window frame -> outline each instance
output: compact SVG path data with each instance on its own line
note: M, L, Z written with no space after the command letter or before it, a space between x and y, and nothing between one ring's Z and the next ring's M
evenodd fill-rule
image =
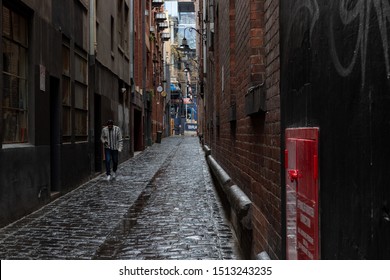
M6 70L7 62L3 60L2 76L3 80L2 85L1 112L2 132L0 142L4 148L8 145L24 145L30 143L29 134L29 49L29 26L28 28L29 17L13 8L6 5L2 5L2 47L3 59L8 58L8 67ZM6 94L7 85L5 81L9 81L8 94ZM9 32L7 34L5 26L9 28ZM12 118L6 122L6 116ZM8 107L7 104L6 95L8 98Z
M89 119L88 110L89 106L88 89L88 57L86 52L81 49L76 47L74 54L75 68L74 91L74 126L73 130L74 132L75 142L83 142L88 141ZM79 88L82 89L84 95L81 99L81 103L79 103L79 97L80 91L78 91ZM84 123L85 127L82 127L82 123ZM82 119L80 123L80 115ZM78 62L84 62L82 64Z
M61 133L62 143L70 143L72 139L72 101L71 78L71 50L69 42L63 40L62 47L63 64L62 67L62 83L61 87L62 101L62 110L61 127L62 125ZM64 64L64 51L66 47L68 54L68 59L67 63L68 65L68 69L65 69ZM67 85L67 93L64 92L65 82ZM65 121L65 117L67 117L67 124Z

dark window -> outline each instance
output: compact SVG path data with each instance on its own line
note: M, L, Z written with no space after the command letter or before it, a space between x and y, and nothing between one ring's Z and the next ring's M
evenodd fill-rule
M2 6L2 24L3 28L2 32L3 50L3 98L2 102L3 114L2 118L3 124L3 143L19 143L28 142L28 93L27 80L28 50L27 19L9 8Z

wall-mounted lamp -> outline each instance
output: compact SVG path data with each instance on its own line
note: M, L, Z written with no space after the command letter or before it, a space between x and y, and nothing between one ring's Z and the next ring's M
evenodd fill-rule
M185 35L187 28L190 32L194 31L198 33L202 38L205 41L207 41L207 37L205 31L206 30L201 29L199 30L195 28L191 27L186 27L184 30L184 36L183 40L185 39Z
M193 50L189 47L186 37L186 32L187 28L190 32L194 31L198 33L202 38L205 42L207 39L207 37L205 33L205 30L202 29L200 30L197 29L192 27L186 27L184 30L184 36L182 40L182 45L181 43L180 49L184 51L189 51Z
M190 49L186 38L184 34L184 36L182 40L181 48L186 49Z
M124 88L121 88L122 95L123 94L127 93L126 92L126 88L122 87Z

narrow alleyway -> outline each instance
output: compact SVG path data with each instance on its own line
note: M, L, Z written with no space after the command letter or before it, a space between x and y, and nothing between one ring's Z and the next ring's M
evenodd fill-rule
M97 177L32 214L0 230L0 259L217 259L239 259L239 253L229 223L225 220L223 210L215 191L214 187L203 152L196 137L172 137L163 139L161 144L155 144L140 154L120 165L117 180L106 182L104 174Z

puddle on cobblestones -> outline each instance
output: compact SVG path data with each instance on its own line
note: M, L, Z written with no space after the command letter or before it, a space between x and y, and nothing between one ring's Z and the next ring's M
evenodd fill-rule
M122 244L122 242L129 234L136 223L137 223L138 217L140 213L148 201L151 195L156 188L153 184L149 183L141 194L135 202L131 207L128 212L123 218L121 222L113 231L107 238L104 243L100 246L95 255L92 259L115 259L116 255Z

